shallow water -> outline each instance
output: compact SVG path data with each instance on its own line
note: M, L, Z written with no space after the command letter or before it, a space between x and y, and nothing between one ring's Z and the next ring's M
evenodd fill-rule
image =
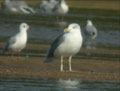
M98 31L98 35L95 41L96 41L96 45L113 46L117 47L120 46L120 42L119 38L120 34L120 24L119 22L120 18L117 14L116 16L114 15L107 16L103 14L104 15L100 14L92 13L88 14L87 12L81 13L80 14L78 10L77 12L73 13L69 13L65 16L64 21L57 21L55 16L42 15L38 13L39 14L31 15L23 15L5 14L1 12L0 15L0 37L8 37L13 35L18 32L18 28L20 23L23 22L27 22L31 27L32 25L32 30L28 31L28 33L29 41L38 43L41 42L49 42L51 43L56 37L62 33L64 28L70 23L78 23L81 25L82 33L83 37L85 38L84 34L84 30L86 23L87 20L90 19L94 22L93 23L96 27ZM0 40L0 41L4 41L5 40Z
M7 77L0 77L0 91L81 91L79 90L86 91L102 91L100 90L107 91L119 91L120 89L120 83L116 82L107 81L103 81L87 80L82 80L74 79L70 80L72 79L65 80L61 79L57 80L53 79L49 79L45 78L46 79L38 78L23 78Z
M54 40L57 36L63 32L63 30L61 27L60 29L51 27L40 26L36 26L34 25L33 24L32 29L31 31L28 31L29 40L31 41L34 40L34 42L39 42L37 43L45 41L50 42ZM98 46L99 44L103 45L107 45L105 46L109 45L108 46L110 45L115 46L120 46L120 42L119 38L120 34L120 31L115 30L117 31L111 30L109 31L99 31L99 34L96 40L95 40ZM0 28L0 37L8 37L13 35L17 32L18 28L18 25L13 25L10 24L6 25L1 25Z

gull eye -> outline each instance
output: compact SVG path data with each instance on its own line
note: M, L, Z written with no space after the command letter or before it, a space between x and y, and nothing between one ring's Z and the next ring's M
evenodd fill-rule
M23 25L24 28L27 26Z
M73 29L76 29L76 26L73 26Z

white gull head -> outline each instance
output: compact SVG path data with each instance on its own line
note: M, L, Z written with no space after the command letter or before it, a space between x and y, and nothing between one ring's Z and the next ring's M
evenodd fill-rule
M93 25L91 20L87 20L87 25L92 26Z
M64 30L64 32L73 32L71 33L75 32L76 33L81 32L81 30L80 25L76 23L73 23L69 25L67 29Z
M21 26L20 24L19 28L21 32L26 31L31 27L29 25L25 23L21 23Z

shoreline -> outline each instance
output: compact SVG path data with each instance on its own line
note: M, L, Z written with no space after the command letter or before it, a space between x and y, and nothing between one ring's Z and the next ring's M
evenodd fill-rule
M96 47L96 49L87 49L83 47L82 47L79 52L80 53L76 54L73 58L78 59L82 59L80 58L85 59L91 59L96 60L94 59L99 60L99 59L103 60L105 60L114 61L112 60L116 61L120 61L119 59L120 57L120 53L119 49L106 48L102 48ZM50 47L50 44L34 44L28 43L21 53L21 56L24 57L45 57L46 54ZM1 47L0 48L0 56L4 56L4 57L12 55L9 53L11 52L7 52L4 54L3 55L2 51L5 45L5 43L0 43ZM17 55L16 53L15 55Z

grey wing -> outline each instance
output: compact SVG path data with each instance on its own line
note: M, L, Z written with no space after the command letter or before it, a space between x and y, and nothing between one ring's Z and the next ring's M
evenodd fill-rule
M20 8L21 11L28 14L31 13L35 13L35 11L30 7L26 7L24 6Z
M34 9L30 7L23 1L19 1L18 5L19 3L19 7L23 7L26 11L33 13L35 13Z
M97 30L95 26L87 26L86 29L86 34L92 36L97 35Z
M17 7L23 6L27 6L27 4L23 1L12 1L14 5L19 6Z
M49 50L45 61L44 62L44 63L48 63L54 61L53 56L54 58L54 52L59 45L60 43L64 41L63 36L65 34L60 34L62 35L58 36L52 44L50 50Z
M43 13L45 13L46 9L45 8L46 5L42 3L40 5L40 11Z
M57 3L52 10L52 12L56 12L59 8L59 3Z
M49 8L48 4L44 4L40 6L40 9L42 13L48 13L50 9Z
M8 51L9 50L9 46L15 43L16 42L16 38L15 37L11 37L7 42L7 43L3 51L4 52Z

